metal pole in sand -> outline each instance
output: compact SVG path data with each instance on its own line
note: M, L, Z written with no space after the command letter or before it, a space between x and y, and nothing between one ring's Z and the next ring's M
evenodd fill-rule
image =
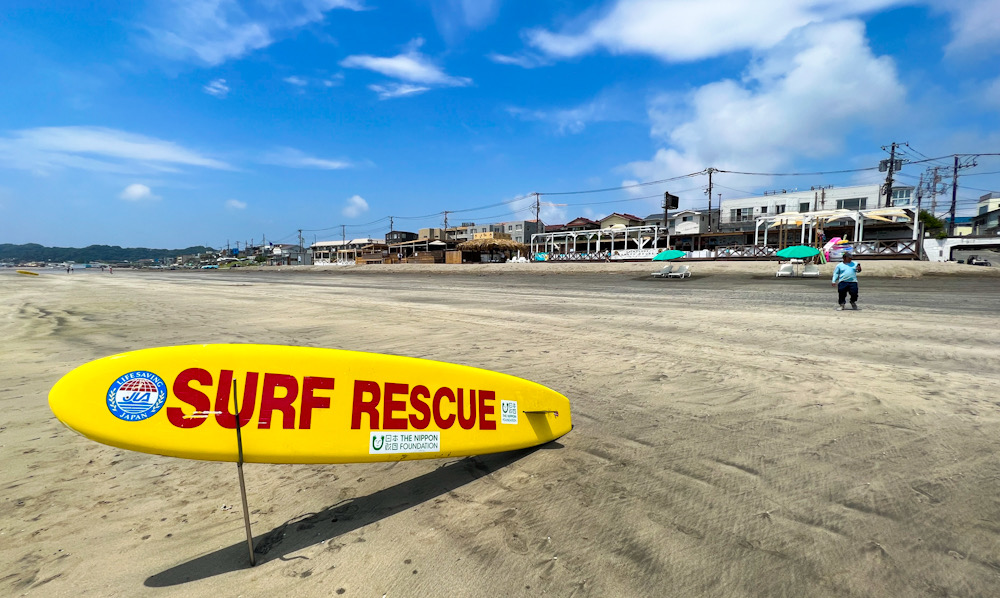
M245 485L243 470L243 452L241 434L240 409L238 403L236 384L235 378L233 381L233 401L234 405L236 426L236 432L238 451L238 460L237 465L244 519L250 563L251 567L256 566L254 550Z

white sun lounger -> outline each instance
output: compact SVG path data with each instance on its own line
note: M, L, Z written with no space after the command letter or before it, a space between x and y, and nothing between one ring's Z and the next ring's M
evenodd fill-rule
M672 272L667 275L668 278L679 278L690 277L691 273L688 265L680 265L677 270Z
M672 272L673 266L672 264L665 266L659 271L650 274L654 277L666 277Z
M794 265L789 263L781 265L779 269L774 276L778 277L790 277L794 276Z
M814 264L806 264L804 268L802 275L804 277L818 277L820 273L818 266Z

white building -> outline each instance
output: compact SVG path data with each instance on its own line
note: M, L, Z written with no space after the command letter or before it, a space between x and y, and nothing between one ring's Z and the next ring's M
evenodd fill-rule
M753 224L740 226L739 223L754 223L758 218L773 216L788 212L801 213L834 210L866 210L886 207L881 184L856 186L815 188L803 191L784 191L772 192L764 195L721 200L721 226L723 230L733 230L741 228L752 228ZM891 207L908 206L914 202L914 187L906 185L894 186Z

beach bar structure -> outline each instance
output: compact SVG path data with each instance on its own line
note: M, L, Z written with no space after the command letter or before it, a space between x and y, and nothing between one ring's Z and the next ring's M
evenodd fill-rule
M665 248L666 239L665 230L658 225L627 226L615 225L607 228L583 230L566 230L533 234L531 238L530 248L532 255L543 254L565 256L569 259L602 259L606 257L613 260L642 259L650 259ZM658 246L661 241L662 233L664 246Z
M792 245L820 245L824 239L832 238L834 229L842 236L850 240L856 255L890 257L918 257L920 229L917 207L909 205L863 210L827 210L808 212L789 212L768 216L757 217L754 238L754 247L773 247L777 250ZM864 239L867 226L881 226L870 231L868 240ZM910 229L905 237L900 235L900 225ZM777 235L777 242L773 245L768 241L772 234ZM888 223L895 226L885 226L880 223ZM825 234L828 228L831 234Z

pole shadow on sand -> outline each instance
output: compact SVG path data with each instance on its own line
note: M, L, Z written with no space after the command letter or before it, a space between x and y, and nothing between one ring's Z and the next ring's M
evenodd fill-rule
M294 518L265 533L256 535L253 542L258 566L363 527L445 494L515 462L541 448L550 449L563 448L558 442L551 442L543 446L502 453L464 458L417 477L371 494L337 503L318 512ZM170 587L248 568L246 540L240 540L228 546L186 562L151 576L143 584L148 587Z

